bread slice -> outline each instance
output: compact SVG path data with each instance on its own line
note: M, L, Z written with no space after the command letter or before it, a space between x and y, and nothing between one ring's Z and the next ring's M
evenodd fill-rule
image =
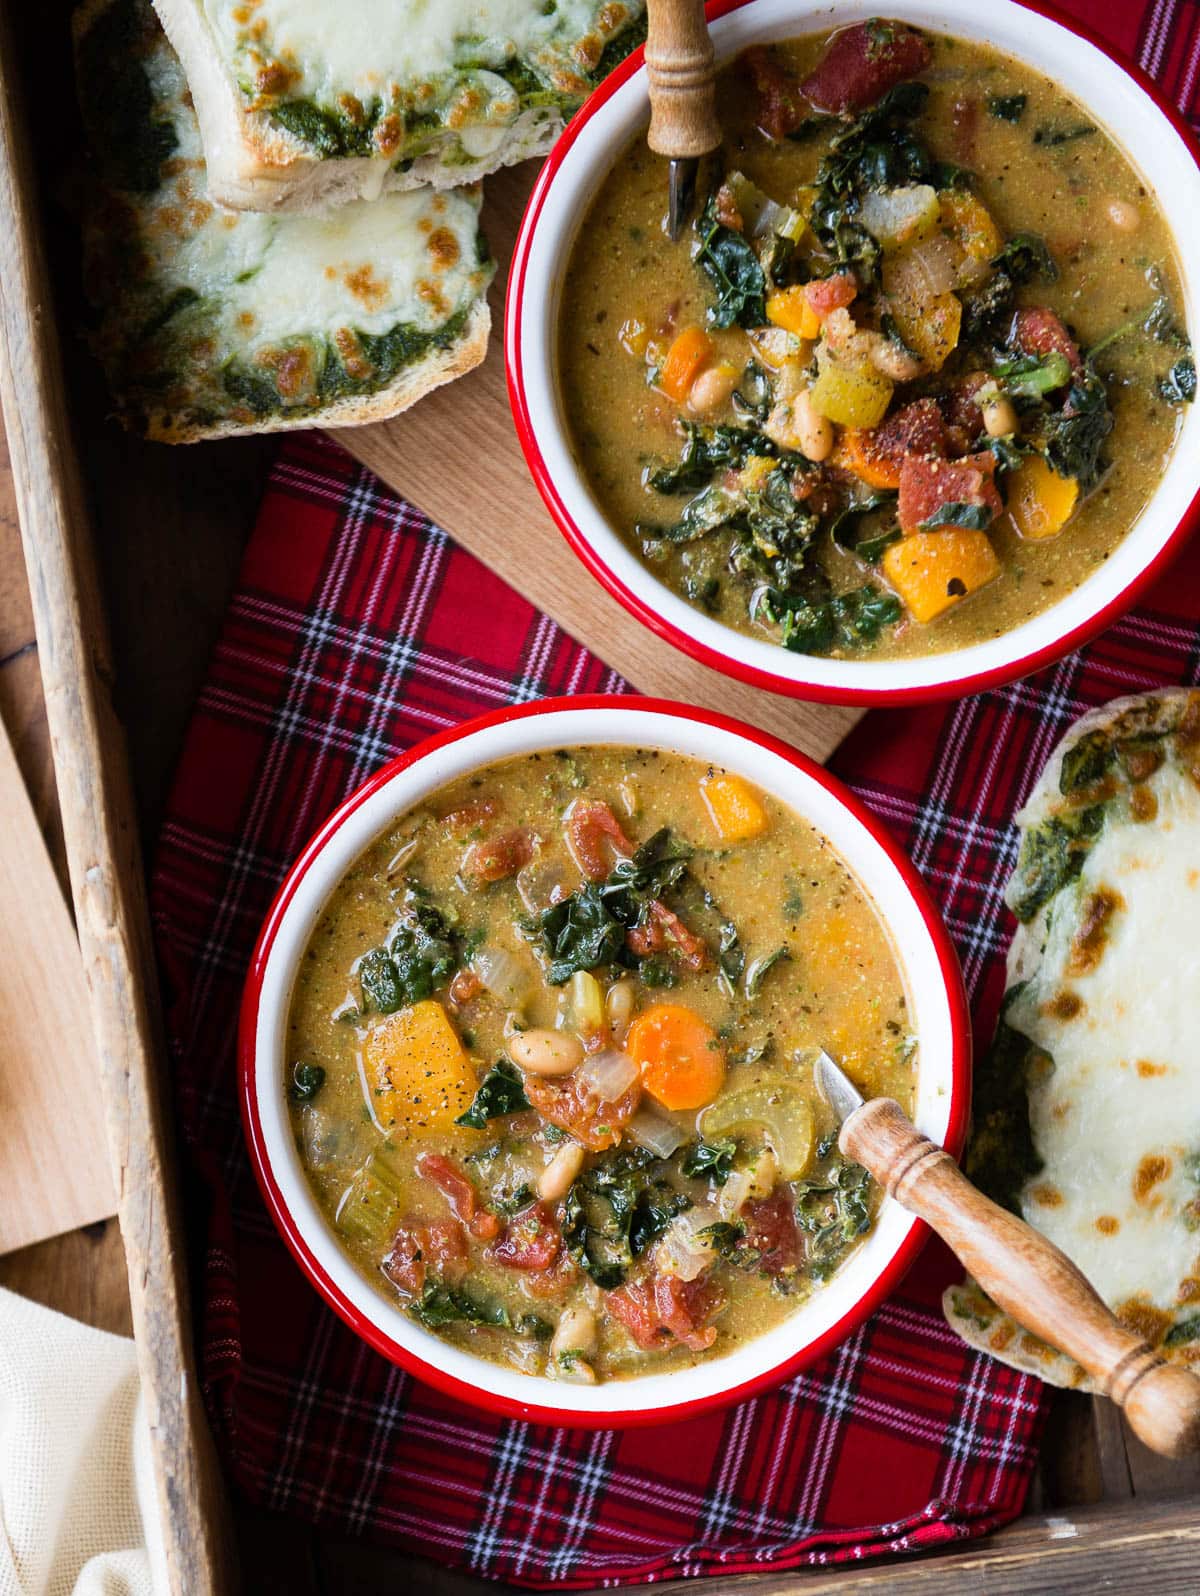
M966 1167L975 1181L1049 1237L1077 1264L1115 1313L1172 1361L1200 1365L1200 1059L1195 1042L1196 993L1200 991L1200 691L1178 688L1118 699L1081 717L1054 750L1018 820L1022 848L1005 895L1019 922L1008 956L1008 990L995 1042L976 1070L975 1125ZM946 1317L969 1343L1057 1384L1088 1388L1082 1369L1023 1333L969 1282L946 1293Z
M642 0L344 0L154 0L161 20L184 65L199 119L213 199L230 207L268 211L318 208L428 183L444 188L472 182L500 166L544 153L591 88L642 36Z
M107 372L121 421L152 439L179 442L312 425L347 426L390 417L481 362L491 323L485 295L494 270L478 227L479 185L443 191L422 187L344 206L327 215L256 215L223 209L208 198L199 129L182 68L147 0L89 0L75 17L76 65L84 117L97 169L84 216L85 286L97 314L92 342Z

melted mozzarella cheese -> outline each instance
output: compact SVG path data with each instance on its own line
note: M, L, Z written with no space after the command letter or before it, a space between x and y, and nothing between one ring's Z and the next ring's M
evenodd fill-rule
M1150 782L1158 802L1158 820L1143 824L1111 814L1088 856L1077 889L1065 889L1053 902L1044 955L1008 1014L1012 1024L1052 1054L1054 1068L1030 1090L1031 1129L1045 1167L1021 1193L1024 1214L1079 1265L1107 1302L1118 1306L1141 1293L1163 1310L1178 1310L1180 1282L1200 1276L1200 1233L1191 1227L1186 1209L1199 1192L1185 1161L1200 1152L1200 1048L1196 1040L1197 1001L1200 996L1200 790L1170 762ZM1084 975L1067 974L1083 903L1102 886L1118 891L1125 905L1114 914L1099 964ZM1065 990L1084 1005L1072 1019L1050 1011L1047 1004Z
M437 191L421 188L346 204L327 214L266 215L222 210L205 199L202 151L196 119L184 99L186 84L177 59L165 44L147 61L156 102L174 108L177 174L146 202L146 231L156 255L155 274L161 284L192 289L210 306L228 347L248 349L302 335L329 335L346 325L373 335L405 322L425 331L434 330L479 293L481 278L476 246L479 195L476 190Z
M594 0L561 0L549 11L542 0L392 0L354 0L348 5L331 5L328 0L259 0L251 11L243 0L203 0L205 12L228 60L236 61L246 46L247 12L262 48L301 74L288 93L325 102L348 90L363 99L383 95L391 84L427 83L445 77L464 65L500 65L514 54L526 59L553 41L580 38L592 30L598 8Z

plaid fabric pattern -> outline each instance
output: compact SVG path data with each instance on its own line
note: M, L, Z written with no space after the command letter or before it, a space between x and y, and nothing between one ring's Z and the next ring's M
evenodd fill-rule
M937 1301L957 1267L940 1246L929 1246L892 1300L832 1355L764 1397L690 1422L622 1433L548 1429L485 1417L423 1386L370 1351L322 1305L284 1249L259 1199L238 1126L234 1056L237 1006L250 949L278 882L317 823L381 762L434 731L504 703L572 691L626 693L626 684L330 443L301 435L282 448L182 756L160 841L152 897L188 1176L202 1378L211 1418L235 1487L256 1503L344 1533L362 1533L514 1585L586 1586L847 1560L932 1546L991 1530L1021 1511L1045 1408L1040 1384L969 1351L944 1327ZM1200 547L1191 547L1141 607L1086 650L1025 682L956 704L872 714L841 748L833 766L892 828L931 885L960 950L981 1038L991 1033L1010 927L999 893L1015 857L1011 818L1061 730L1089 704L1163 683L1200 682ZM1195 104L1200 32L1194 5L1157 0L1104 13L1110 37L1161 77L1179 104Z

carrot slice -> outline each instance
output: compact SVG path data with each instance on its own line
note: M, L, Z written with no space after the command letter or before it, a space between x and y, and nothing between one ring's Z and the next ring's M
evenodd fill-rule
M724 1082L726 1065L724 1050L712 1029L692 1010L680 1004L654 1004L635 1019L626 1039L626 1050L638 1067L646 1091L668 1110L696 1109L707 1104L717 1096Z
M696 325L690 325L681 331L670 346L659 377L659 388L677 403L685 402L698 373L712 358L714 351L713 341L702 328Z

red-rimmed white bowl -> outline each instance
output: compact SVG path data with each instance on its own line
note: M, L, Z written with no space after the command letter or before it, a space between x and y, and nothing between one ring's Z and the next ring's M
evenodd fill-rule
M507 295L505 339L509 391L516 425L529 468L559 528L592 574L644 624L685 652L726 674L787 695L836 702L893 703L962 695L1017 678L1070 652L1123 612L1200 518L1200 403L1188 407L1177 445L1151 501L1119 547L1079 587L1039 616L997 638L918 660L834 660L790 653L773 642L740 634L686 603L647 569L604 517L574 455L558 388L557 329L563 274L579 226L614 159L648 121L646 78L639 50L593 95L556 145L530 198L516 246ZM1200 158L1183 122L1140 71L1123 63L1081 26L1027 0L995 0L972 6L961 0L841 0L829 6L807 5L801 0L720 0L707 8L719 64L749 45L821 31L879 14L993 45L1038 69L1079 100L1127 153L1160 204L1174 232L1190 328L1200 327Z
M572 745L624 745L675 751L739 771L812 823L829 840L874 901L888 929L906 981L915 1031L920 1040L916 1121L927 1136L959 1153L970 1103L970 1027L959 967L946 931L914 869L875 819L828 773L774 738L728 718L654 699L586 697L547 700L491 714L430 739L381 769L331 816L294 864L269 913L253 956L242 1008L239 1044L243 1119L253 1164L270 1212L301 1267L321 1295L366 1342L428 1383L488 1410L543 1422L604 1427L657 1422L739 1399L777 1382L846 1337L900 1279L921 1246L926 1228L890 1201L872 1232L827 1285L780 1326L746 1345L689 1369L589 1387L569 1385L486 1362L445 1343L380 1294L352 1265L308 1187L291 1131L284 1087L285 1022L296 970L314 926L338 881L374 838L394 820L446 783L505 758Z

